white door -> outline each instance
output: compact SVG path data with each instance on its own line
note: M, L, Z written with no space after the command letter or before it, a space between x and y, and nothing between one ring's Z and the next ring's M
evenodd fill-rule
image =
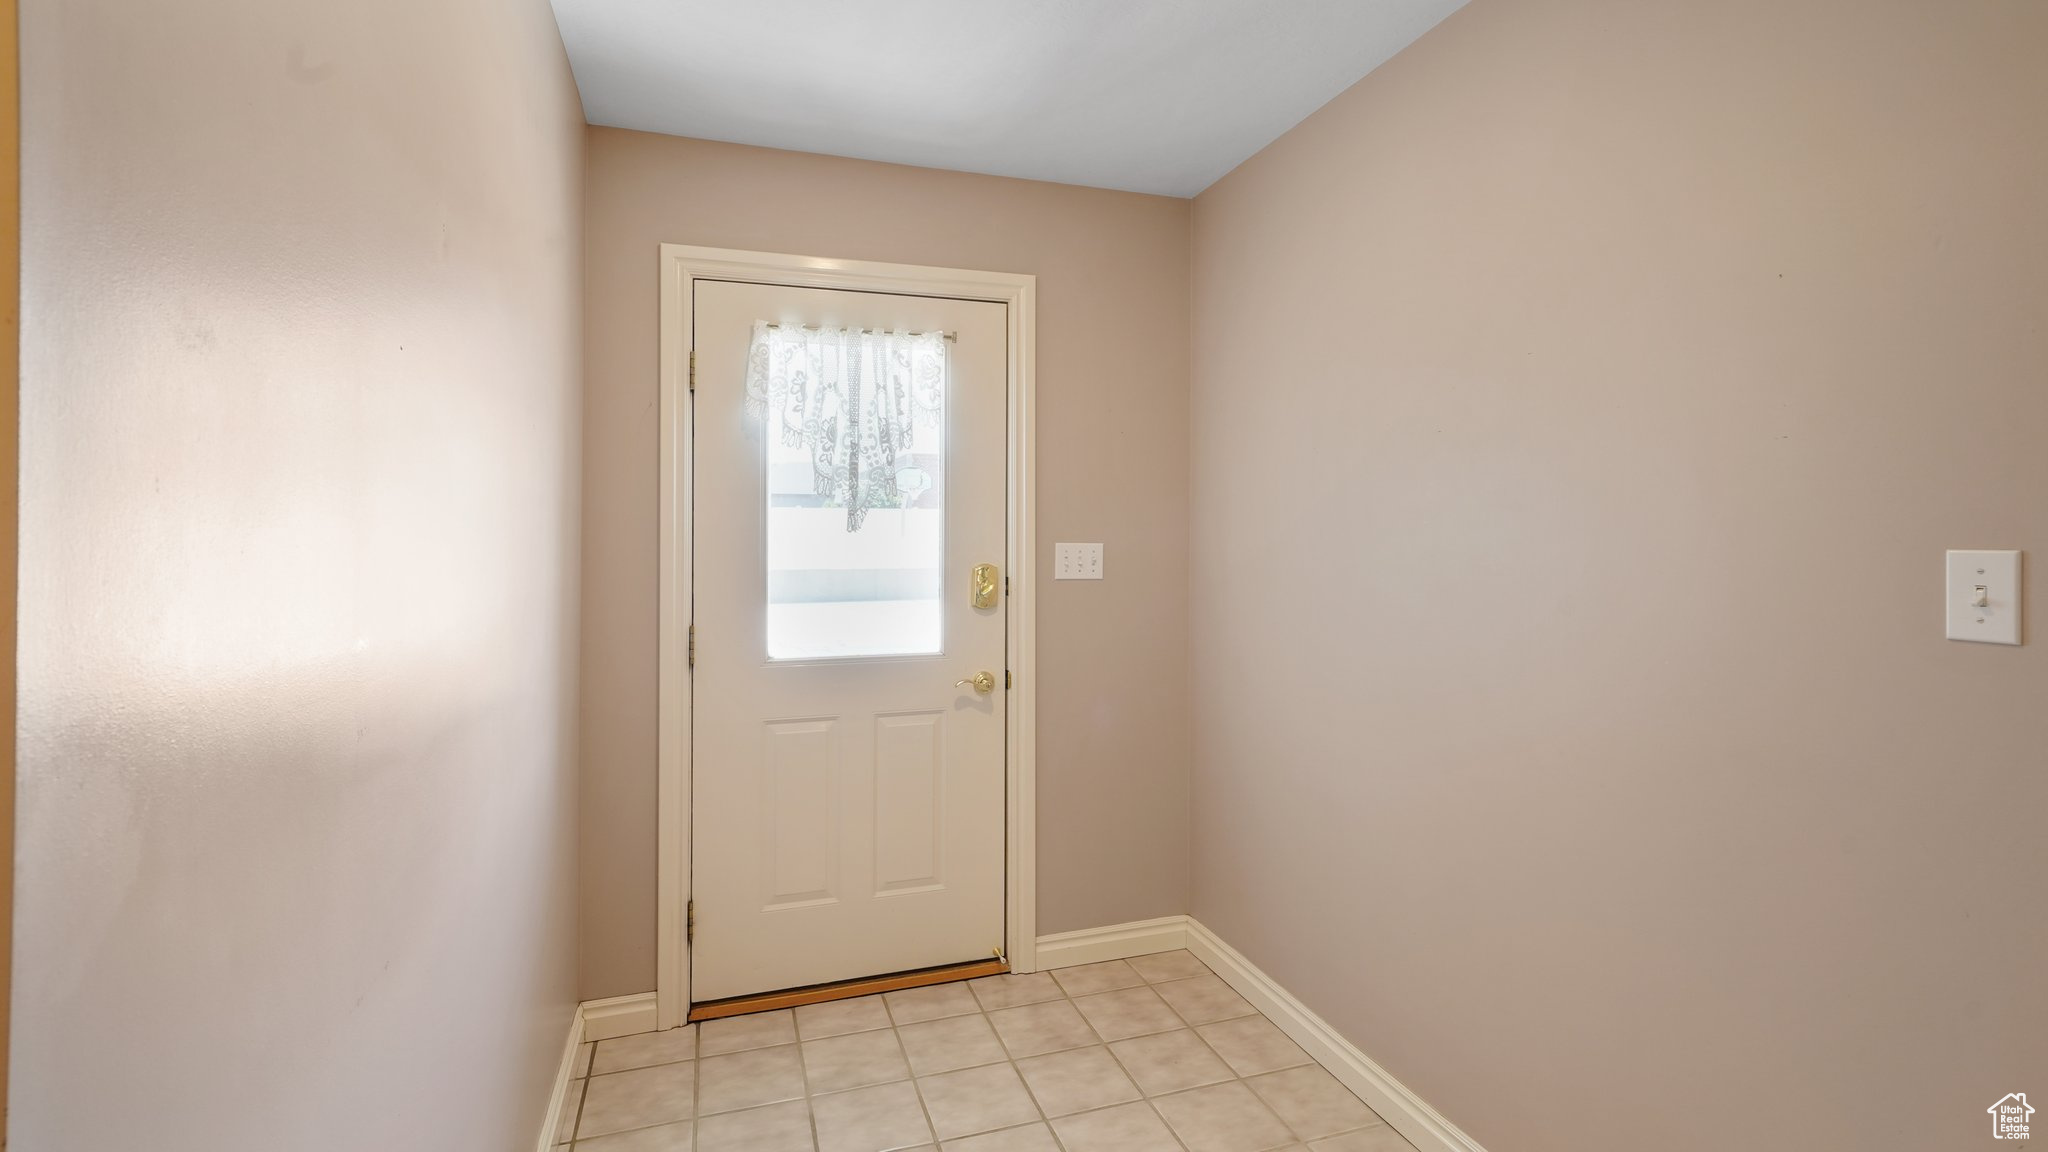
M976 566L1006 563L1006 309L1001 303L700 280L692 317L695 363L692 834L694 915L693 1002L990 958L1004 943L1006 610L1000 574L974 588ZM881 421L914 408L907 435L899 420L885 471L831 456L840 398L875 394L878 357L901 357L911 344L918 392ZM748 406L749 354L759 336L793 388L812 390L808 421L799 403ZM950 334L938 342L862 337L861 331ZM853 472L873 495L850 517L847 497ZM858 431L876 436L873 416Z

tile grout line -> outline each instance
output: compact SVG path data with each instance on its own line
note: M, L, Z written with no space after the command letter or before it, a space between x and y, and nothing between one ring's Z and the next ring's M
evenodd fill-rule
M1035 1123L1044 1125L1060 1148L1064 1152L1064 1144L1058 1141L1057 1134L1052 1132L1050 1121L1016 1063L1016 1058L990 1018L978 995L974 995L970 987L970 997L975 1005L975 1011L970 1014L979 1016L989 1028L991 1034L995 1036L998 1049L1003 1052L1003 1060L974 1065L950 1071L965 1071L981 1067L993 1067L999 1064L1008 1066L1025 1092L1026 1098L1038 1116ZM1028 1121L1023 1125L1013 1125L986 1131L1005 1131L1013 1128L1029 1126L1032 1122ZM966 1133L957 1139L966 1139L987 1133ZM936 1127L934 1123L934 1135L937 1142ZM939 1147L943 1147L943 1142L939 1142ZM1045 1004L1051 1001L1040 1001ZM1056 980L1053 984L1058 987Z
M1073 1004L1073 997L1068 993L1064 984L1060 982L1055 971L1047 973L1052 977L1053 984L1062 994L1069 1004L1073 1006L1075 1012L1082 1020L1084 1025L1096 1039L1098 1043L1124 1073L1127 1079L1130 1079L1128 1069L1124 1068L1122 1062L1116 1055L1113 1049L1108 1047L1109 1042L1102 1039L1100 1032L1095 1026L1079 1008L1078 1005ZM1055 1139L1059 1141L1063 1152L1065 1148L1064 1141L1060 1139L1057 1130L1053 1129L1049 1119L1047 1125L1048 1129L1053 1131ZM1178 1139L1177 1134L1173 1134L1173 1138L1177 1144L1183 1143ZM1142 975L1133 968L1132 972L1142 980ZM1139 1089L1141 1100L1144 1099L1142 1089ZM1085 1114L1085 1111L1096 1111L1094 1110L1085 1110L1084 1113L1076 1113L1072 1115ZM1136 1089L1135 1079L1132 1083ZM1125 961L1127 967L1129 962ZM1018 1073L1021 1075L1021 1068Z
M1108 1047L1108 1042L1101 1040L1100 1034L1076 1005L1075 1012L1082 1017L1084 1025L1088 1027L1092 1035L1095 1035L1098 1041L1118 1067L1123 1070L1122 1062L1116 1056L1113 1050ZM1064 985L1060 982L1055 974L1057 970L1046 970L1045 974L1049 982L1058 994L1057 998L1072 1003L1072 997L1068 994ZM1054 1118L1047 1116L1044 1121L1057 1146L1063 1152L1068 1152L1065 1138L1059 1132L1054 1123ZM1099 1109L1085 1109L1059 1117L1058 1119L1066 1119L1074 1116L1083 1115L1098 1111L1102 1111L1122 1105L1109 1105ZM1007 1044L1002 1042L999 1034L997 1040L1007 1054L1009 1050ZM1141 1089L1140 1091L1140 1101L1144 1099ZM1038 1001L1037 1003L1049 1003L1052 1001ZM1016 1005L1015 1007L1026 1007L1031 1005ZM1177 1137L1174 1137L1176 1144L1180 1143ZM1129 1077L1128 1071L1124 1069L1124 1074ZM1042 1055L1051 1055L1057 1053L1043 1053ZM1026 1086L1028 1092L1029 1084L1027 1079ZM1021 1079L1021 1067L1018 1071ZM1045 1111L1041 1106L1041 1115ZM1073 1051L1073 1048L1066 1051ZM1132 1087L1136 1087L1135 1082ZM991 1025L993 1030L993 1021Z
M590 1134L587 1139L593 1139L636 1132L673 1123L690 1123L693 1147L695 1142L695 1129L698 1112L696 1056L683 1060L663 1061L598 1073L594 1069L597 1044L633 1038L629 1036L611 1038L605 1041L591 1041L592 1053L591 1063L581 1081L585 1086L580 1096L576 1121L572 1127L572 1141L556 1144L555 1148L572 1147L586 1138L580 1132L582 1104L587 1098L590 1081L601 1076L612 1076L687 1063L692 1065L692 1090L689 1116L682 1120L658 1121L652 1124L642 1124L612 1132ZM692 1051L696 1051L696 1040L692 1039Z
M573 1150L574 1143L579 1137L583 1106L587 1099L591 1069L586 1067L584 1076L581 1080L581 1087L577 1094L575 1118L570 1127L570 1146ZM591 1057L594 1065L596 1042L592 1042Z
M1139 1087L1141 1101L1154 1116L1176 1144L1185 1149L1187 1144L1177 1129L1158 1108L1155 1096ZM1155 983L1145 979L1142 973L1137 970L1135 966L1131 966L1133 972L1144 982L1142 986L1153 991L1174 1017L1181 1022L1184 1028L1194 1034L1198 1043L1202 1043L1206 1049L1210 1048L1205 1039L1195 1030L1195 1026L1189 1023L1184 1015L1168 1001L1157 993ZM1105 1043L1105 1047L1116 1061L1126 1076L1132 1080L1133 1086L1137 1088L1136 1079L1129 1066L1117 1052ZM1123 962L1128 966L1129 962L1126 957ZM1225 1068L1229 1067L1227 1061L1223 1061ZM1200 979L1199 975L1189 979ZM1125 1039L1134 1039L1137 1037L1128 1037ZM1217 1055L1211 1049L1212 1055Z
M1039 1099L1036 1091L1029 1080L1023 1073L1014 1056L1010 1054L1007 1046L1002 1040L1000 1033L996 1032L992 1021L987 1021L992 1033L996 1035L998 1047L1004 1051L1012 1068L1039 1112L1039 1123L1043 1125L1054 1144L1057 1152L1067 1152L1065 1141L1059 1134L1053 1123L1054 1118L1047 1111L1043 1101Z
M579 1139L583 1105L587 1099L589 1082L594 1074L595 1055L598 1042L592 1040L591 1045L590 1063L583 1067L584 1076L579 1080L581 1085L576 1094L576 1105L575 1118L571 1123L569 1140L566 1145L573 1150L575 1142ZM566 1146L557 1143L556 1148Z
M1139 1033L1123 1038L1123 1042L1148 1036L1163 1035L1176 1030L1187 1030L1230 1074L1229 1079L1202 1085L1195 1085L1172 1092L1154 1095L1139 1089L1142 1101L1150 1106L1153 1113L1159 1117L1177 1143L1184 1144L1179 1133L1158 1109L1156 1101L1171 1096L1186 1095L1203 1089L1234 1082L1243 1084L1260 1106L1266 1109L1289 1135L1290 1142L1305 1146L1310 1143L1310 1139L1302 1135L1295 1125L1289 1122L1251 1085L1250 1081L1259 1076L1268 1076L1302 1067L1316 1067L1312 1057L1305 1063L1248 1075L1239 1073L1234 1065L1229 1062L1200 1031L1202 1027L1236 1020L1257 1018L1271 1021L1253 1005L1253 1011L1237 1016L1224 1017L1197 1024L1188 1019L1184 1013L1163 996L1159 997L1171 1014L1181 1022L1182 1028L1148 1033ZM1117 991L1126 991L1140 987L1151 989L1157 997L1157 988L1165 984L1183 983L1209 978L1222 979L1215 976L1213 969L1208 969L1205 973L1193 976L1154 981L1146 977L1132 965L1133 971L1143 982L1138 985L1129 985L1121 989L1109 989L1094 993L1088 993L1083 996L1107 995ZM1385 1125L1384 1118L1373 1112L1379 1123L1346 1128L1319 1136L1314 1139L1328 1139ZM1135 1076L1129 1066L1110 1044L1115 1042L1103 1042L1124 1072L1135 1081ZM1123 1106L1119 1104L1077 1112L1069 1115L1083 1115ZM1067 993L1064 985L1055 980L1056 985L1070 1002L1076 999L1074 995ZM1124 958L1124 963L1129 964L1129 958ZM1096 1035L1100 1038L1100 1032L1096 1031ZM1094 1026L1089 1022L1092 1031Z
M807 1061L803 1045L803 1036L797 1013L791 1008L791 1025L796 1051L796 1057L802 1089L802 1100L811 1137L812 1152L817 1152L823 1145L814 1108L812 1102L814 1098L810 1089ZM696 1142L693 1130L693 1147Z
M998 1049L1004 1054L1001 1059L934 1072L931 1076L945 1075L950 1073L1004 1065L1009 1067L1025 1091L1026 1097L1037 1114L1037 1120L1015 1125L1008 1125L982 1131L963 1134L955 1139L967 1139L996 1132L1008 1131L1040 1124L1044 1125L1061 1152L1065 1152L1065 1144L1053 1129L1051 1122L1016 1062L1018 1058L1014 1055L989 1016L990 1010L969 987L970 998L975 1005L974 1010L948 1017L936 1017L911 1023L930 1023L943 1019L957 1019L972 1016L979 1017L989 1028L991 1035L995 1037ZM1053 986L1060 991L1061 995L1052 999L1007 1006L1007 1008L1031 1007L1037 1004L1051 1003L1055 1000L1070 1000L1056 980L1052 980ZM923 1107L923 1093L919 1081L925 1078L913 1072L910 1079ZM942 1146L944 1142L937 1136L937 1125L931 1120L927 1106L926 1111L927 1124L931 1126L935 1146ZM889 1009L891 1027L897 1031L898 1043L901 1047L900 1029L904 1026L895 1022L893 1009ZM1035 1055L1052 1055L1064 1051L1073 1051L1079 1049L1062 1049ZM1087 1023L1086 1018L1082 1017L1084 1025L1090 1027L1090 1034L1099 1037ZM965 981L961 982L970 985L976 981Z
M694 1021L683 1025L692 1029L691 1050L693 1054L691 1107L690 1148L693 1152L700 1144L702 1073L704 1055L702 1048L703 1035L701 1025Z
M1199 1030L1200 1026L1190 1022L1182 1011L1174 1006L1170 1001L1166 1001L1166 997L1162 996L1160 998L1167 1003L1169 1010L1173 1011L1177 1018L1181 1019L1188 1029L1194 1036L1197 1042L1201 1044L1211 1055L1215 1057L1224 1068L1231 1073L1234 1079L1238 1082L1243 1082L1245 1078L1238 1075L1235 1067L1219 1052L1215 1048ZM1274 1113L1276 1119L1280 1120L1283 1128L1292 1136L1297 1137L1296 1142L1300 1143L1306 1146L1307 1142L1304 1140L1298 1140L1298 1134L1294 1130L1292 1126L1287 1124L1285 1120ZM1246 1089L1252 1093L1253 1097L1259 1101L1261 1105L1267 1107L1268 1111L1272 1111L1269 1105L1265 1105L1263 1098L1259 1097L1256 1091L1247 1084ZM1173 1128L1169 1120L1168 1122L1163 1113L1159 1113L1163 1122L1167 1124L1170 1130L1173 1130L1177 1140L1179 1137L1178 1130ZM1220 980L1220 977L1216 977L1212 968L1208 972L1209 977ZM1203 979L1200 976L1185 978L1189 981ZM1190 1092L1206 1086L1196 1086L1196 1087L1183 1090ZM1174 981L1163 981L1160 983L1171 983ZM1256 1007L1253 1008L1255 1014L1257 1013ZM1216 1023L1219 1021L1211 1021L1208 1023ZM1157 1107L1155 1103L1154 1108L1156 1113ZM1207 964L1202 965L1207 970ZM1148 1097L1148 1100L1157 1098ZM1218 1083L1227 1083L1227 1081ZM1233 996L1235 993L1233 989Z
M1063 1000L1074 1008L1076 1015L1082 1020L1084 1027L1088 1029L1090 1035L1096 1038L1096 1046L1102 1046L1126 1077L1132 1081L1133 1088L1139 1090L1140 1096L1139 1101L1126 1101L1090 1109L1085 1109L1059 1117L1063 1119L1106 1111L1133 1103L1144 1103L1169 1134L1169 1138L1185 1150L1185 1143L1181 1140L1179 1135L1152 1104L1152 1098L1136 1085L1128 1067L1114 1049L1109 1046L1111 1042L1104 1040L1100 1032L1074 1002L1076 998L1056 976L1056 970L1046 972L1052 980L1053 985L1060 993L1059 999ZM1153 983L1144 979L1142 974L1132 967L1132 973L1140 979L1141 983L1137 985L1128 985L1120 989L1105 989L1100 992L1085 995L1100 995L1112 992L1127 990L1138 987L1151 988ZM1046 1116L1045 1120L1047 1127L1062 1150L1064 1152L1065 1148L1065 1143L1052 1123L1052 1119ZM1033 1058L1040 1056L1054 1055L1064 1052L1077 1051L1081 1048L1057 1049L1050 1052L1035 1054ZM1187 1026L1185 1019L1173 1008L1171 1004L1167 1002L1166 1007L1183 1025L1191 1030L1191 1026ZM999 1033L998 1038L1005 1051L1009 1052L1007 1043L1002 1041ZM1012 1053L1011 1062L1014 1066L1016 1057ZM1123 962L1128 966L1128 959L1124 957ZM1022 1078L1021 1069L1017 1069L1018 1075ZM1049 1003L1052 1001L1041 1001L1037 1003ZM1076 966L1079 967L1091 967L1094 965ZM1018 1005L1017 1007L1026 1007L1031 1005ZM1027 1092L1030 1084L1026 1080ZM1103 963L1112 963L1116 961L1104 961ZM1164 998L1160 997L1161 1001L1165 1003ZM1043 1117L1043 1108L1040 1113ZM1125 1037L1131 1039L1137 1037Z
M917 1077L913 1071L910 1078L913 1094L931 1137L931 1147L938 1149L942 1147L942 1141ZM889 1002L887 994L883 994L883 1004L885 1016L890 1022L890 1029L895 1037L900 1050L902 1046L900 1031L901 1023L897 1021L893 1005ZM978 1000L969 988L969 997L978 1004ZM904 1050L906 1070L909 1064L908 1053Z
M1261 1106L1266 1108L1289 1134L1293 1138L1293 1142L1306 1147L1310 1142L1307 1138L1303 1137L1296 1127L1279 1114L1249 1082L1253 1077L1239 1074L1235 1066L1216 1049L1206 1036L1201 1033L1200 1028L1204 1026L1195 1024L1189 1021L1185 1015L1168 1000L1167 1006L1195 1037L1232 1075L1234 1081L1245 1085L1246 1089ZM1246 1019L1254 1017L1265 1019L1264 1013L1258 1011L1256 1007L1246 1002L1253 1009L1251 1013L1234 1017L1227 1017L1206 1022L1211 1025L1237 1019ZM1200 975L1171 981L1161 981L1160 984L1173 983L1204 979ZM1209 1087L1214 1085L1201 1085L1182 1090L1182 1093L1170 1093L1165 1095L1177 1095L1198 1090L1204 1087ZM1348 1132L1364 1130L1360 1129L1346 1129L1341 1132L1327 1134L1319 1139L1325 1139ZM1209 969L1207 975L1220 981L1222 979L1216 976L1213 969ZM1280 1069L1258 1074L1263 1075L1269 1075L1274 1071L1284 1071L1288 1069ZM1231 989L1232 994L1236 995L1235 989ZM1165 1118L1162 1112L1161 1116L1163 1123ZM1300 1067L1304 1065L1295 1065L1289 1067ZM1175 1134L1177 1139L1179 1134L1176 1129ZM1228 1083L1232 1081L1221 1081L1220 1083ZM1157 1099L1153 1097L1148 1097L1148 1100ZM1163 995L1160 1000L1165 1001ZM1172 1128L1169 1122L1167 1127ZM1310 1063L1314 1063L1312 1057ZM1244 998L1240 995L1239 1000Z
M1067 1048L1055 1049L1025 1057L1019 1057L1011 1050L1007 1041L1003 1039L1001 1032L995 1026L992 1019L988 1019L990 1011L976 996L977 1012L986 1020L997 1039L998 1045L1006 1056L1003 1060L969 1067L989 1067L1001 1063L1009 1065L1013 1072L1024 1086L1027 1094L1039 1114L1038 1123L1043 1123L1061 1151L1065 1152L1066 1146L1053 1124L1053 1118L1047 1115L1031 1088L1028 1080L1023 1076L1021 1068L1016 1062L1020 1059L1032 1059L1077 1051L1093 1046L1103 1047L1117 1063L1127 1077L1129 1077L1129 1071L1122 1061L1109 1046L1109 1042L1103 1039L1099 1031L1074 1002L1075 998L1057 978L1052 971L1046 973L1058 994L1055 998L1016 1005L1010 1005L996 1011L1003 1011L1056 1002L1064 1002L1074 1009L1076 1015L1082 1022L1084 1027L1095 1040L1094 1046L1085 1044ZM1143 1103L1150 1105L1152 1097L1146 1096L1140 1088L1140 1097L1139 1101L1126 1101L1097 1108L1085 1109L1064 1115L1061 1119L1104 1111L1132 1103ZM1099 993L1089 993L1084 995L1098 995L1140 987L1151 988L1151 983L1143 980L1142 974L1133 969L1133 974L1139 976L1141 983L1137 985L1128 985L1120 989L1106 989ZM1157 1111L1155 1106L1152 1110L1155 1116L1159 1116L1160 1121L1176 1144L1185 1147L1178 1134ZM1167 1003L1167 1008L1186 1029L1192 1031L1192 1026L1186 1024L1185 1019ZM1027 1126L1029 1124L996 1129L990 1131L1007 1131L1017 1127ZM972 1133L968 1136L986 1134L984 1133ZM1201 1039L1197 1033L1197 1039ZM1135 1082L1132 1087L1136 1088Z
M911 1068L909 1079L931 1134L934 1148L942 1147L944 1142L938 1134L938 1128L929 1111L920 1082L926 1078L1005 1064L1010 1066L1022 1085L1038 1116L1036 1123L1045 1124L1050 1132L1050 1123L1023 1078L1001 1037L988 1016L988 1009L971 987L975 980L959 982L968 986L969 997L975 1008L968 1012L907 1022L912 1025L933 1023L948 1019L964 1019L971 1016L981 1019L995 1039L999 1050L1004 1054L1002 1059L941 1070L922 1076ZM903 1044L900 1030L907 1025L896 1021L894 1011L883 993L885 1014L890 1021L889 1029L895 1033L898 1047L904 1051L906 1068L909 1064L908 1051ZM962 1139L1029 1126L1034 1122L1027 1121L1024 1125L1011 1125L963 1135L957 1138ZM1064 1145L1060 1143L1061 1152L1065 1152Z

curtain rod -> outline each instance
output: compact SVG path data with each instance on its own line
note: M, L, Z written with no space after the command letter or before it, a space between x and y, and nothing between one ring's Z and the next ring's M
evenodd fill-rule
M957 333L950 331L942 331L938 333L945 341L957 342ZM828 330L822 326L800 325L799 328L806 331L823 331ZM875 329L854 329L860 332L885 333L889 330ZM784 325L771 323L766 326L771 330L780 330ZM923 332L909 332L904 335L918 336L931 334Z

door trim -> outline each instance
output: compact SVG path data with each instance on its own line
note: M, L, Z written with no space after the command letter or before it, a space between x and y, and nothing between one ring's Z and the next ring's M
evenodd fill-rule
M656 1028L667 1029L683 1025L689 1010L689 959L684 908L690 894L691 674L687 658L692 562L689 358L696 283L711 280L920 295L998 302L1007 305L1008 446L1007 631L1008 670L1014 678L1007 703L1006 770L1005 945L1011 972L1036 971L1035 734L1035 409L1034 398L1035 276L665 244L660 246L660 474L658 665L658 799Z

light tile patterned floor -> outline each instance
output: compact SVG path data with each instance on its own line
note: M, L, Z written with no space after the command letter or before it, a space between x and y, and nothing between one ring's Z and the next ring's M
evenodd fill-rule
M1414 1152L1407 1142L1187 951L1178 951L1023 976L1002 976L760 1014L584 1045L558 1132L561 1149L579 1152L1178 1152Z

